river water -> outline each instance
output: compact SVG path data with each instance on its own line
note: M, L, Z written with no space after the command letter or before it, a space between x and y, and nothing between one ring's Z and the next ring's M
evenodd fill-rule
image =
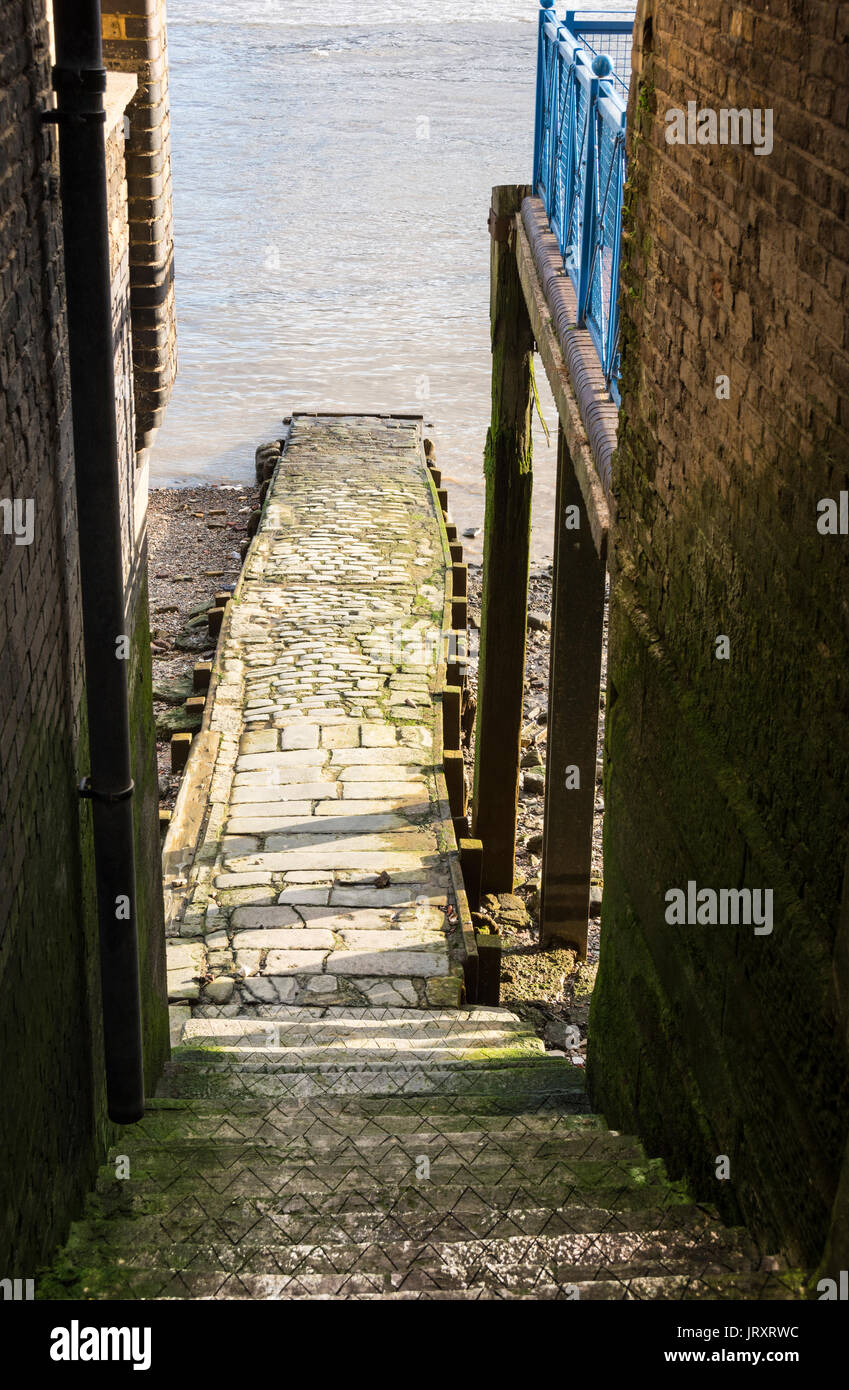
M534 0L484 0L473 6L418 0L342 0L334 6L279 0L169 0L168 13L179 369L175 390L151 457L151 485L244 481L252 475L254 447L279 433L280 418L294 410L419 411L432 426L452 516L461 529L481 525L483 512L482 454L490 408L488 209L492 184L530 181L533 143L537 6ZM557 416L539 363L536 377L552 443L535 423L534 561L550 558ZM471 560L480 556L480 539L467 542Z

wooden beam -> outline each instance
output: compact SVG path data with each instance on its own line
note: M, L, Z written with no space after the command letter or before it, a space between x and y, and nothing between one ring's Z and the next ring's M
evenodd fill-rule
M610 507L597 471L568 370L539 278L531 247L519 217L516 227L516 258L522 289L538 351L546 371L568 447L573 469L578 479L597 554L605 560L610 521Z
M478 1003L486 1005L498 1005L500 1001L502 939L498 934L479 932L476 937L478 953L478 974L477 987Z
M443 765L452 819L465 817L467 806L467 794L463 755L461 751L445 749L443 753Z
M459 839L458 843L461 865L470 911L475 912L479 911L481 898L481 879L483 846L479 840L465 837Z
M492 416L485 449L486 499L474 793L473 836L483 842L482 888L484 892L512 891L514 879L516 823L519 785L529 566L532 480L532 445L531 434L533 333L519 277L515 253L516 218L528 188L521 186L500 186L493 189L491 218L491 262Z
M591 869L605 585L605 562L596 552L586 505L561 426L558 432L558 446L548 732L540 906L541 940L544 945L557 938L574 944L586 959Z
M442 695L443 735L443 749L455 751L461 749L461 713L462 691L459 685L449 685L443 688Z

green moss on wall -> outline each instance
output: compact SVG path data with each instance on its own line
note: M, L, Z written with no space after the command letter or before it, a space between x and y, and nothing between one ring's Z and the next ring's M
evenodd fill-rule
M132 774L135 787L134 801L137 907L146 1092L151 1095L169 1052L169 1036L160 840L158 814L159 801L155 722L153 715L148 593L146 577L137 598L132 637L132 650L129 673L130 723L132 743Z
M0 1112L0 1269L5 1277L30 1278L63 1238L117 1132L106 1116L93 838L90 805L78 797L77 787L89 769L86 708L83 700L76 739L68 729L31 724L15 785L8 789L5 811L15 818L15 844L25 847L12 909L4 927L0 965L0 1045L8 1084ZM137 885L146 1087L151 1093L168 1054L168 1022L158 817L158 785L153 724L147 593L144 587L136 602L129 678L136 827Z

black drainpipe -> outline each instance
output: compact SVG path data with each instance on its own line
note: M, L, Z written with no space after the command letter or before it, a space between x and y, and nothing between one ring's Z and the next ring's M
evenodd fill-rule
M144 1098L127 668L130 642L124 602L105 153L104 71L99 0L54 0L56 63L52 77L58 108L45 117L58 125L73 428L91 772L79 791L91 801L96 870L107 1099L110 1119L121 1124L136 1122L144 1113Z

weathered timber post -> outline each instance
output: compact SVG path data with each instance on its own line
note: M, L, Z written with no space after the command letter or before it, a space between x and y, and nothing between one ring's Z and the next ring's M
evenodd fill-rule
M499 186L493 189L490 218L491 254L492 417L485 450L486 499L476 741L473 836L483 842L482 886L484 892L512 891L514 876L516 820L518 798L529 568L532 479L532 447L531 432L533 335L516 265L514 219L530 189L524 186Z
M587 511L561 426L558 445L552 623L550 654L549 709L540 918L542 943L558 938L574 944L586 959L594 812L606 559L605 551L599 556L593 541Z
M476 942L478 953L478 1004L498 1005L500 1001L502 946L502 938L498 934L481 932L476 935Z

